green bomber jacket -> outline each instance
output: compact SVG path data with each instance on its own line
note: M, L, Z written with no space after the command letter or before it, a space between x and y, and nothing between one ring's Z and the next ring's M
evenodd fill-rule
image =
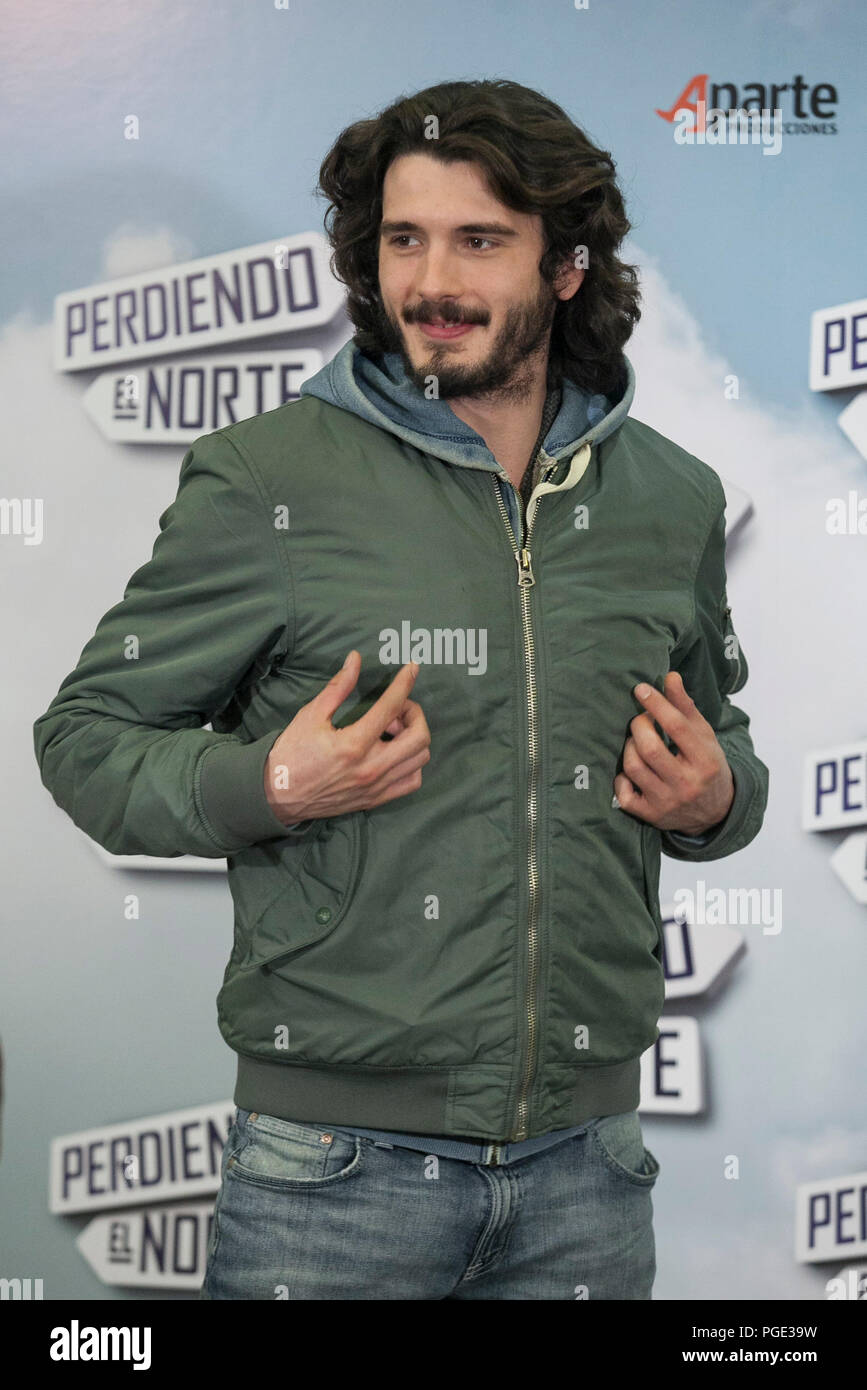
M409 382L398 355L367 356L351 341L286 405L197 438L187 450L150 559L132 575L121 600L106 613L33 732L43 784L81 830L115 855L226 857L235 933L217 1004L219 1030L237 1057L236 1104L287 1118L514 1142L639 1105L639 1057L656 1041L664 991L659 893L660 854L694 863L733 854L758 835L767 803L768 771L751 744L748 715L730 700L748 678L725 590L725 493L715 470L630 414L635 373L624 355L622 381L611 397L590 396L564 378L561 406L539 452L528 507L477 433ZM264 793L265 760L279 733L333 676L353 647L363 662L345 717L369 706L407 660L421 665L414 689L432 734L420 789L372 809L284 826ZM673 668L718 736L734 775L735 799L724 821L703 837L661 831L612 803L639 679L659 687Z

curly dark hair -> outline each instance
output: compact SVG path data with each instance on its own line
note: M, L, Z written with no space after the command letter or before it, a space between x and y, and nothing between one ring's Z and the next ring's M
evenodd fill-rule
M591 393L611 394L623 379L622 350L641 314L637 268L620 261L615 252L630 228L610 153L596 147L558 104L534 90L507 79L445 82L402 98L373 118L360 120L343 130L321 164L317 192L330 199L324 222L332 251L330 269L348 287L347 309L359 348L374 356L388 349L381 332L378 262L383 180L391 161L404 154L425 153L445 162L470 161L482 167L492 194L511 210L542 216L545 247L539 266L540 276L550 284L564 261L574 262L576 246L588 247L587 271L577 295L556 305L549 355L557 370ZM428 137L432 116L438 118L438 138Z

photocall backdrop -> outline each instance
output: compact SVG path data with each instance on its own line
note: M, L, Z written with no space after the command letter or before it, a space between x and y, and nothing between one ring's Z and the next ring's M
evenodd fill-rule
M862 1298L867 1261L867 1116L864 1081L867 914L867 306L863 264L865 95L859 57L867 22L855 0L737 0L732 5L546 0L542 5L325 0L89 3L86 20L59 0L6 5L0 24L5 158L0 360L4 431L0 545L5 643L1 1046L0 1295L52 1299L193 1298L199 1285L221 1147L231 1116L234 1057L217 1033L215 999L232 941L232 909L222 861L119 859L96 847L54 804L39 780L30 731L102 617L150 554L188 442L215 427L211 406L225 383L238 385L238 417L278 406L352 335L321 228L325 204L313 195L319 163L340 129L408 92L443 80L505 76L546 92L615 157L633 229L623 254L641 267L645 313L626 350L638 374L633 413L717 469L728 494L728 595L751 675L739 702L772 778L765 827L748 849L716 863L662 862L667 985L659 1042L643 1058L641 1115L647 1142L662 1164L654 1195L659 1299ZM189 332L181 312L186 285L214 265L252 287L239 320L222 331ZM116 300L167 313L167 334L135 351L110 340ZM111 1177L117 1154L138 1158L140 1187L132 1193Z

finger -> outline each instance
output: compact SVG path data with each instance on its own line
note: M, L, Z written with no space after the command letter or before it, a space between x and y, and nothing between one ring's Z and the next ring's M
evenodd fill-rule
M400 742L403 757L425 744L430 742L430 731L421 705L417 702L408 697L398 719L399 729L395 742Z
M330 720L338 708L348 697L356 685L361 669L361 659L359 651L353 649L347 656L344 666L332 677L310 703L315 706L317 714L321 715L323 719Z
M667 676L665 694L658 691L650 683L642 682L634 687L633 694L651 718L657 722L666 734L688 755L695 752L699 746L695 728L685 713L666 697L672 689Z
M649 819L650 814L648 806L647 798L635 790L629 778L623 772L615 777L613 785L615 793L620 809L631 814L637 815L642 819Z
M680 672L670 670L664 680L664 692L666 697L688 720L697 717L703 719L695 702L687 691Z
M671 784L683 774L683 765L666 746L662 738L655 728L649 716L645 714L637 716L630 722L631 733L624 748L632 741L639 756L663 783Z
M430 760L430 750L425 747L413 756L386 770L381 775L368 784L368 794L376 798L384 791L398 782L404 782L409 777L420 771Z
M384 776L390 777L408 760L414 758L429 747L431 741L429 728L421 706L415 701L408 698L399 721L401 726L396 736L389 741L378 740L368 751L359 768L361 774L373 775L374 784Z
M392 722L401 715L414 685L419 669L418 663L408 662L395 676L388 686L367 711L343 732L345 737L357 741L359 749L364 751L380 740L383 733Z
M420 736L425 733L429 736L429 731L420 704L408 697L404 706L397 718L388 727L389 731L394 731L395 738L409 730L413 730ZM408 739L403 742L408 743ZM419 741L420 747L421 737Z
M658 773L652 764L648 763L642 755L635 739L630 737L626 742L622 759L623 771L633 784L637 785L642 794L656 797L664 794L667 788L666 781ZM673 758L654 732L653 737L667 758L674 762Z
M697 737L695 744L691 745L689 735L686 735L687 745L684 755L691 761L701 747L701 734L706 736L710 727L686 689L681 674L676 671L669 671L664 682L664 692L667 699L683 716L687 722L686 728ZM680 743L673 739L679 752L681 747Z

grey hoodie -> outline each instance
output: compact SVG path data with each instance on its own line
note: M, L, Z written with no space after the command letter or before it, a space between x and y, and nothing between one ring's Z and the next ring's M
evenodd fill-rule
M486 469L499 475L500 488L516 538L520 536L521 523L517 513L514 493L503 470L481 436L455 414L446 400L428 399L407 376L400 353L389 353L376 360L364 354L352 339L340 349L333 359L300 387L300 395L314 395L400 437L417 448L457 466ZM542 443L546 463L571 458L582 443L598 444L627 417L634 394L635 380L632 366L624 355L625 380L613 406L605 396L586 393L565 376L560 382L562 393L560 408Z

